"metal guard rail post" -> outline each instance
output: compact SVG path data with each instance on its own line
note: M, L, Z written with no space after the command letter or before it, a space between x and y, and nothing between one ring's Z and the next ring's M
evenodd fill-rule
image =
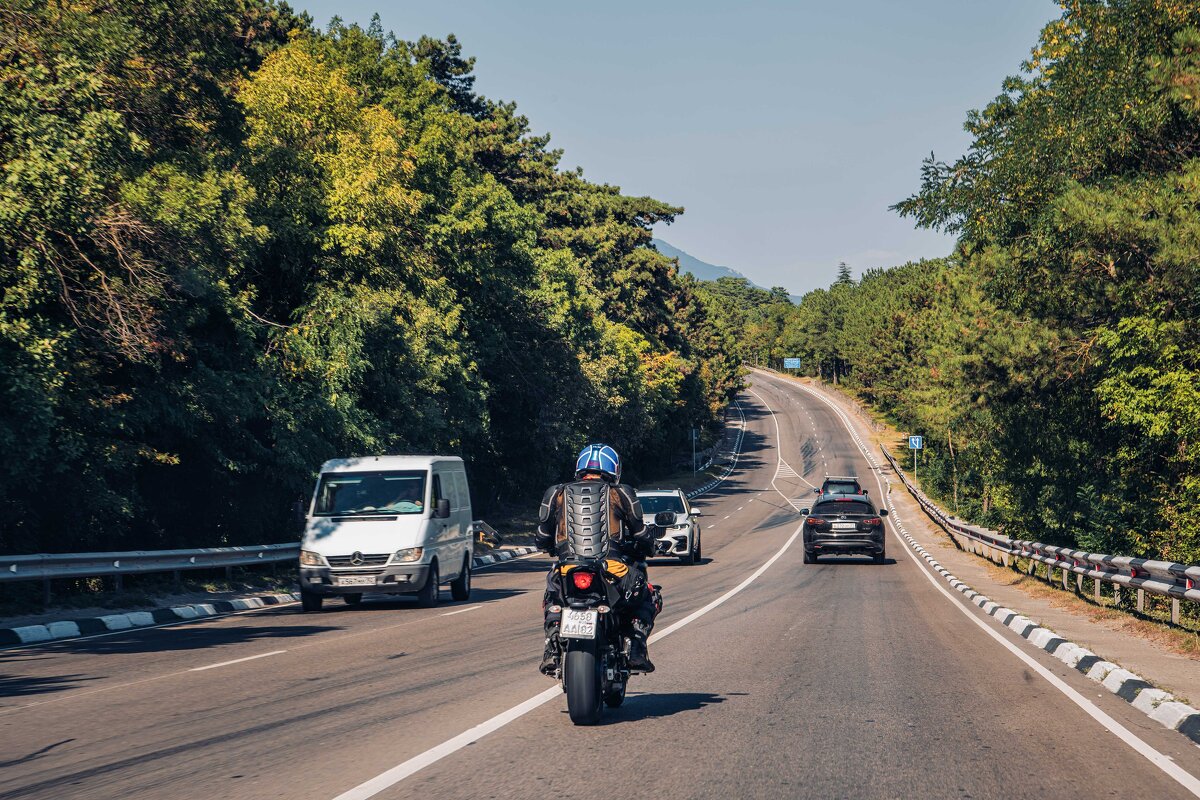
M949 533L967 538L972 544L971 551L1010 567L1012 558L1021 557L1030 560L1030 572L1034 562L1046 564L1048 580L1053 580L1054 569L1061 570L1064 588L1067 588L1067 574L1076 575L1077 590L1082 588L1082 579L1086 577L1095 581L1097 600L1101 583L1113 584L1117 593L1122 586L1137 590L1138 610L1144 610L1144 592L1172 598L1171 621L1179 624L1179 600L1200 601L1200 566L1106 554L1093 553L1036 542L1012 539L994 531L966 523L951 516L931 501L907 476L888 450L881 445L880 449L898 477L923 510Z

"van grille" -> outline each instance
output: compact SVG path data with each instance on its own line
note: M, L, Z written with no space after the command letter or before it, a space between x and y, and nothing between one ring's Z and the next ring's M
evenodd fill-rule
M390 553L383 554L360 554L361 563L354 563L354 555L327 556L327 560L330 566L336 568L350 568L376 566L380 566L386 564L390 557Z

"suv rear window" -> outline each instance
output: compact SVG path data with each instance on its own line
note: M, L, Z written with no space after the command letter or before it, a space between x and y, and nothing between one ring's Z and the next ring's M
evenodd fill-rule
M860 515L874 515L874 510L869 504L859 501L838 500L824 502L815 506L812 513L816 515L839 515L843 514Z

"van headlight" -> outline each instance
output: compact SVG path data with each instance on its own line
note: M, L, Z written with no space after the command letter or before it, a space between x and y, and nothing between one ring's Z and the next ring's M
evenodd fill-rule
M407 548L396 551L392 559L394 563L408 563L420 561L423 555L423 547L416 547L414 548Z
M312 566L316 567L325 566L325 562L322 556L318 553L312 551L300 550L300 564L303 566Z

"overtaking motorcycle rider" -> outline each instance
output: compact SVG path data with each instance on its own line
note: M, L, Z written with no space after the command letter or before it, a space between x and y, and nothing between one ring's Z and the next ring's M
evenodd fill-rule
M609 486L608 533L615 549L609 555L607 571L619 580L618 586L624 601L614 610L620 617L624 634L630 641L628 662L631 669L652 673L654 666L649 658L647 641L662 603L658 594L649 584L643 560L655 553L657 528L644 526L640 503L632 488L620 482L621 465L619 455L609 445L593 444L583 449L576 460L575 481L605 481ZM553 556L557 553L559 543L566 541L568 520L563 512L565 483L549 487L544 495L539 512L539 523L535 544ZM553 677L559 666L560 649L557 641L561 612L550 609L563 603L557 582L558 564L549 571L544 602L545 649L539 671Z

